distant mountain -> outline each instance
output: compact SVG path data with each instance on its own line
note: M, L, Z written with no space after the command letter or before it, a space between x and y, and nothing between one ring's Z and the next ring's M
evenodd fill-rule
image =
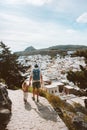
M33 47L32 46L28 47L23 51L19 51L14 53L19 56L22 55L28 55L28 53L35 51L37 50Z
M39 54L44 55L48 55L55 56L57 54L66 55L67 53L67 51L75 51L79 49L79 50L82 49L87 49L87 46L79 45L55 45L57 46L52 46L48 48L42 49L36 49L32 46L28 47L23 51L17 52L15 52L16 55L21 56L32 55Z
M87 49L87 46L81 45L57 45L55 46L49 47L49 49L53 50L57 49L64 50L72 50L83 49Z
M24 51L25 52L35 51L36 49L34 47L30 46L31 47L27 47Z

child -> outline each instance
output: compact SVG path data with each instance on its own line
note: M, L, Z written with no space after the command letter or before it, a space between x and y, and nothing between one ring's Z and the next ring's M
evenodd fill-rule
M27 103L28 94L28 90L29 86L27 83L27 81L24 81L22 84L22 88L24 96L24 103Z

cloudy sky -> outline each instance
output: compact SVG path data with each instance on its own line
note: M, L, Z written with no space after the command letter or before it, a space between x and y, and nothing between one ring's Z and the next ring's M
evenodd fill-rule
M32 46L36 48L36 49L45 48L50 46L71 44L78 45L86 45L87 43L87 0L0 0L0 41L2 41L9 47L10 47L13 52L15 51L19 51L23 50L27 47Z

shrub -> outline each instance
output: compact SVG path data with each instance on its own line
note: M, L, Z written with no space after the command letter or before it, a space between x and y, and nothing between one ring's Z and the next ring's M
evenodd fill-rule
M39 94L41 96L46 98L47 96L47 94L44 90L40 89Z
M32 90L33 90L31 86L29 88L29 92L31 92L32 94Z

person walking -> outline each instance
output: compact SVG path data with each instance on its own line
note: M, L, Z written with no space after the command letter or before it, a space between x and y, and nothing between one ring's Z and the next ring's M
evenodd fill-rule
M33 93L33 95L32 99L35 100L35 94L37 94L37 102L39 102L39 88L40 88L43 81L42 76L41 70L40 70L38 65L36 64L35 63L34 68L31 73L29 81L29 85L30 84L32 80Z
M28 90L29 86L27 83L27 81L25 81L22 83L22 87L24 98L23 96L24 103L27 103L28 94Z

